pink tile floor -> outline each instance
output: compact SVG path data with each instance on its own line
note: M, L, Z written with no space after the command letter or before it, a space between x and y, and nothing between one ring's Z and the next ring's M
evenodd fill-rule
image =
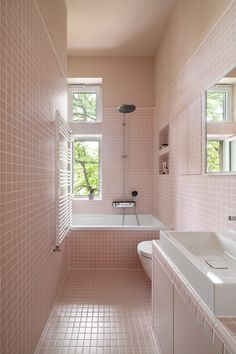
M142 270L93 270L84 270L68 271L67 275L63 283L36 350L34 354L140 354L158 354L151 326L151 283Z

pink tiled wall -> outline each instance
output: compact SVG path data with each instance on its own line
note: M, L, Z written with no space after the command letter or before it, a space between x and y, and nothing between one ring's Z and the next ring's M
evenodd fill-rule
M150 232L140 231L136 232L128 231L72 231L70 238L69 236L68 245L67 260L68 268L140 268L141 264L138 257L137 248L138 243L145 240L157 239L159 236L159 232Z
M202 97L204 90L215 82L227 72L236 66L236 2L234 1L230 7L215 26L176 79L172 82L167 91L157 103L155 126L155 213L165 222L173 225L178 229L190 229L194 230L209 229L226 229L236 230L236 223L228 220L228 215L236 215L236 176L209 176L204 174L204 124L202 124ZM169 176L158 175L158 140L159 132L166 124L170 125L170 149Z
M0 344L0 353L5 354L32 354L36 345L52 305L57 288L65 267L65 246L59 254L53 252L55 225L55 160L54 129L53 124L56 108L65 116L66 112L66 91L65 78L61 70L59 63L44 27L34 1L24 0L0 0L0 187L0 276L1 288L0 299L1 303L0 312L1 323Z
M86 200L74 200L73 205L73 213L121 213L112 208L112 201L122 199L123 197L123 161L121 157L123 153L123 132L122 121L123 115L117 111L117 107L107 108L106 106L103 110L103 119L102 123L92 124L80 124L72 123L71 126L74 134L97 134L102 135L102 200L96 200L92 201ZM131 197L131 192L136 189L139 194L137 200L137 213L152 214L153 210L153 126L154 112L153 108L137 107L136 111L126 115L126 131L127 145L126 182L127 198Z

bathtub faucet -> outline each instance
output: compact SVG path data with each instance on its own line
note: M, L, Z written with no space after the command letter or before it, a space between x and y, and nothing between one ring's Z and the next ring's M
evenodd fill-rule
M134 208L136 206L136 202L134 201L113 201L112 204L114 208Z
M123 201L113 201L112 204L114 208L135 208L136 206L136 198L138 194L138 192L136 191L132 191L131 196L132 194L133 200Z

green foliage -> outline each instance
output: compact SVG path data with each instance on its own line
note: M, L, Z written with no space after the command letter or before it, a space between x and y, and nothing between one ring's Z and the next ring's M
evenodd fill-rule
M79 196L88 196L89 193L93 193L95 196L99 196L99 141L75 141L74 144L74 195Z
M207 171L210 172L219 172L220 170L220 141L213 141L209 140L208 142L207 140Z
M211 122L220 122L224 121L225 117L226 92L218 92L208 91L207 94L207 120Z
M83 121L87 122L92 121L96 121L96 92L80 92L76 91L74 92L73 93L73 121Z

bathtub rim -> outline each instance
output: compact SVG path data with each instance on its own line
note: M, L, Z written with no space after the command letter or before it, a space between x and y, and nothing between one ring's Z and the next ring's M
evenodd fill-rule
M138 214L139 217L150 217L150 216L157 222L156 226L155 224L135 225L121 225L117 224L111 225L100 224L83 225L73 224L73 220L72 222L71 231L152 231L169 230L173 230L173 227L164 223L159 219L153 215L151 214ZM113 217L118 216L122 216L119 214L73 214L74 218L78 215L79 218L83 217L94 217L92 216L100 217L102 218L111 216ZM128 213L127 216L129 216Z

